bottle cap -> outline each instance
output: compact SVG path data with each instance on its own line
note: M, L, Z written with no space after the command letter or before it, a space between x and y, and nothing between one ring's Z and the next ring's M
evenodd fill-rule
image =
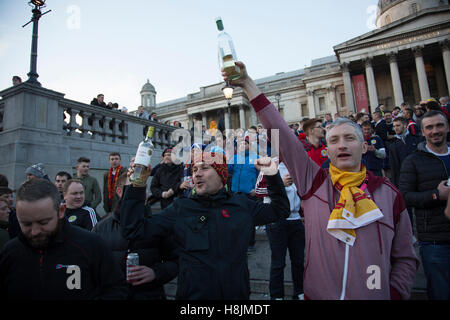
M219 31L223 31L224 29L223 22L221 17L217 17L216 20L216 24Z

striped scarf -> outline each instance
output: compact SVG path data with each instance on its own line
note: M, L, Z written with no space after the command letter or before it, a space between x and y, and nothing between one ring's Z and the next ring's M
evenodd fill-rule
M363 183L366 177L366 170L365 166L360 172L354 172L342 171L330 164L329 172L334 186L341 191L339 200L335 207L331 213L328 223L327 230L331 235L347 244L353 246L356 239L356 232L355 230L383 218L383 214L374 201L368 198L367 194L360 187Z

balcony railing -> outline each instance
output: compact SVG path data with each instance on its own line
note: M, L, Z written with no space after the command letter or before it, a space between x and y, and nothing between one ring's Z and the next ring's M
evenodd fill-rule
M63 123L61 127L65 135L75 137L105 142L122 144L135 143L143 139L146 127L151 126L155 126L155 133L152 141L156 147L164 148L172 145L171 134L176 128L172 126L162 124L152 121L143 119L118 111L81 103L63 98L59 103L60 109L63 113ZM139 136L129 137L133 133Z

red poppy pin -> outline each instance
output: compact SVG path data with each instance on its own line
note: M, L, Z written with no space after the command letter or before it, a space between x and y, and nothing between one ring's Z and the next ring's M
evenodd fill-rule
M222 211L222 216L225 218L230 218L230 214L229 214L228 210L224 209Z

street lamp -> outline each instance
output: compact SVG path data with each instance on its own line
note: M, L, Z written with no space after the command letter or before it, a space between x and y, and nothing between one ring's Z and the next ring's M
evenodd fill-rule
M275 96L275 100L277 101L278 107L278 112L280 112L280 105L281 95L280 93L276 93Z
M227 81L225 86L222 89L222 91L228 103L227 113L225 115L225 128L228 129L230 128L230 124L231 106L231 100L233 96L234 90L233 86L230 85L228 81Z
M37 73L37 55L38 33L38 22L40 17L51 11L51 9L42 14L40 10L41 8L45 7L45 0L31 0L28 5L34 6L32 11L33 15L31 20L21 27L24 27L30 23L33 22L32 42L31 51L30 66L30 70L28 74L29 79L25 82L35 85L40 86L42 85L36 80L39 76Z
M234 90L234 88L227 82L226 81L226 86L222 88L223 93L228 102L228 107L232 106L231 105L231 100L233 96Z

